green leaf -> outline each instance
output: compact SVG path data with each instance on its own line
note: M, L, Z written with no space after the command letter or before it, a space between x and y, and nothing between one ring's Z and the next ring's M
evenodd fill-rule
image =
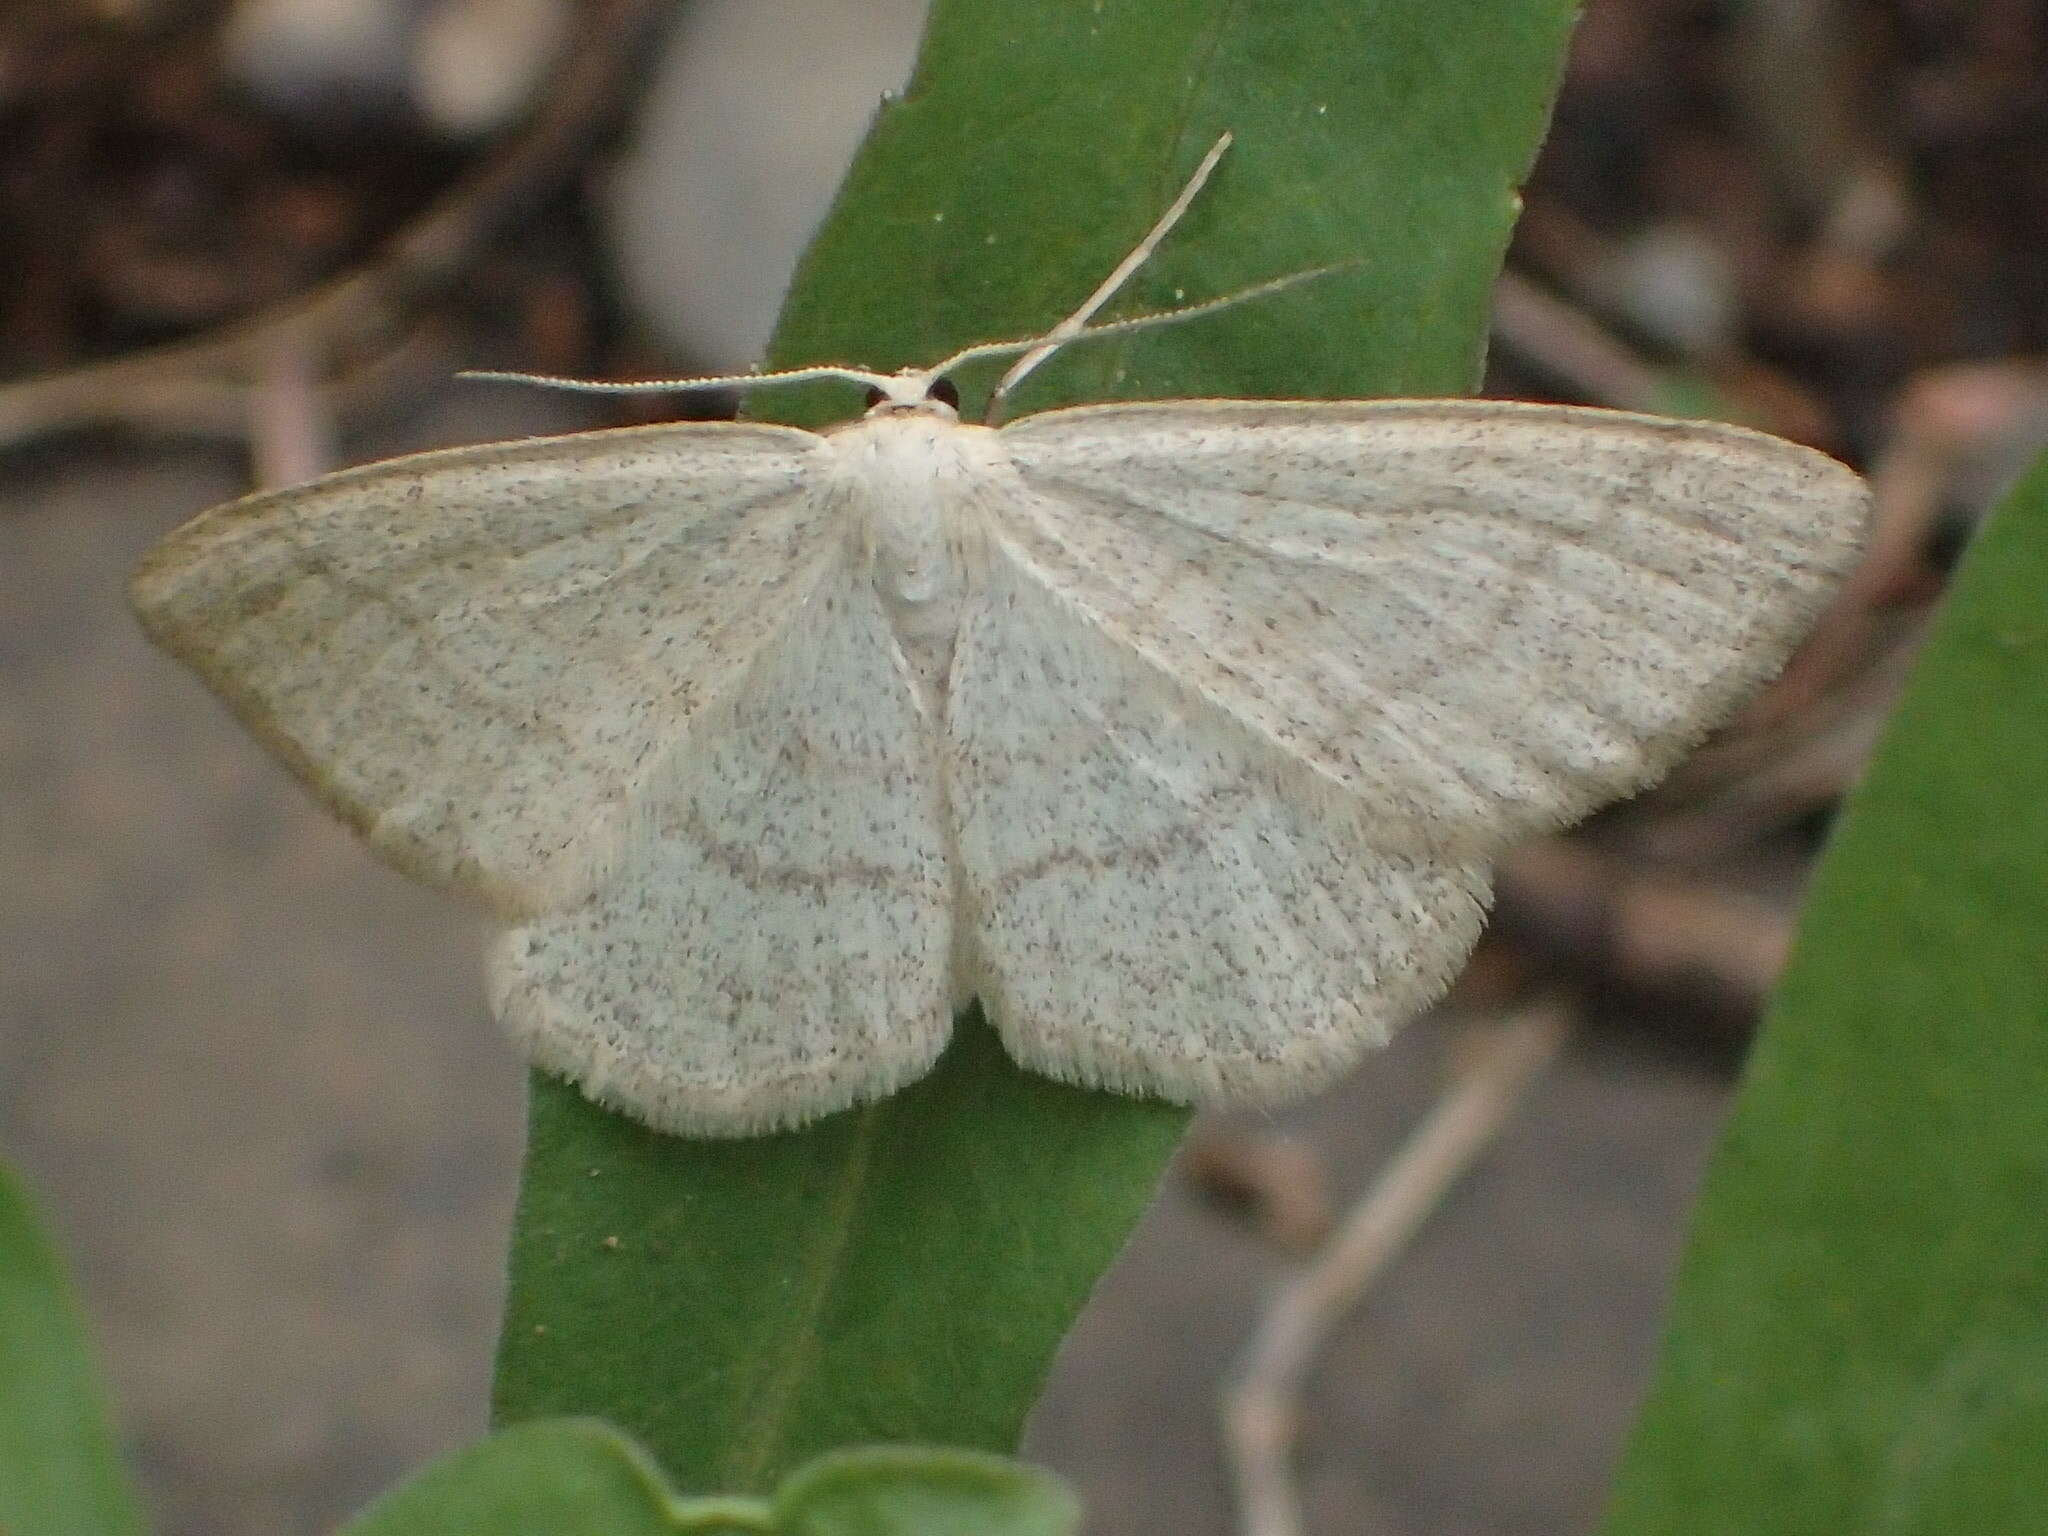
M1032 378L1017 413L1078 401L1195 396L1333 397L1464 394L1478 383L1492 285L1518 205L1515 192L1540 142L1574 9L1566 0L1309 0L1257 6L1218 0L1022 5L941 2L935 9L909 94L882 113L834 212L801 265L770 360L776 367L831 360L877 369L929 364L971 342L1037 334L1072 310L1143 235L1220 133L1236 138L1215 178L1118 308L1129 313L1211 298L1267 278L1342 262L1346 270L1216 316L1127 338L1078 345ZM801 414L810 421L848 414L844 389ZM763 392L756 407L782 417L780 397Z
M80 1315L72 1299L59 1256L38 1221L28 1195L10 1170L0 1165L0 1531L9 1536L128 1536L142 1530L141 1514L126 1480Z
M773 355L778 365L822 358L880 369L934 361L964 343L1038 331L1073 309L1143 233L1223 129L1238 138L1215 180L1126 301L1139 309L1205 298L1278 273L1346 261L1346 271L1184 326L1074 347L1035 374L1019 407L1148 395L1338 396L1462 392L1476 383L1490 291L1558 71L1573 9L1565 0L1305 0L1295 3L939 0L911 92L884 111L796 282ZM694 1143L647 1135L538 1078L496 1400L501 1421L559 1412L604 1414L641 1436L688 1485L758 1492L807 1455L851 1440L906 1439L1010 1450L1063 1333L1145 1204L1186 1117L1157 1104L1061 1088L1015 1071L979 1022L968 1021L938 1073L907 1093L794 1134L735 1143ZM844 387L759 394L754 405L796 421L843 418L859 407Z
M1069 1536L1079 1526L1079 1503L1059 1478L1002 1457L929 1447L864 1447L833 1453L798 1468L768 1500L745 1497L677 1497L644 1451L612 1427L596 1420L550 1420L508 1429L436 1461L343 1527L338 1536Z
M1852 1536L2034 1536L2048 1524L2048 724L2048 459L2014 493L1970 551L1890 731L1847 809L1814 884L1796 954L1751 1060L1740 1102L1711 1170L1684 1265L1661 1369L1619 1480L1608 1536Z
M867 1447L825 1455L801 1467L779 1489L773 1504L780 1536L1070 1536L1080 1525L1080 1504L1069 1489L1053 1475L1007 1458L925 1447Z
M537 1078L498 1387L500 1417L530 1417L539 1405L575 1400L633 1430L691 1487L758 1492L809 1453L854 1441L917 1438L1010 1449L1055 1344L1146 1202L1182 1125L1180 1110L1063 1087L1012 1069L985 1027L969 1027L932 1076L886 1101L791 1134L707 1143L664 1137L594 1108L564 1084Z
M594 1420L565 1420L521 1425L445 1456L379 1499L341 1529L339 1536L668 1536L680 1529L720 1532L720 1524L682 1524L677 1501L645 1453L616 1431ZM723 1531L768 1530L764 1508L750 1503L735 1514L754 1517L753 1525L723 1522Z

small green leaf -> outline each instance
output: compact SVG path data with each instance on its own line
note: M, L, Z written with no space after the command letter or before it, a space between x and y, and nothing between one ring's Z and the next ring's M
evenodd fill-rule
M1574 10L1568 0L1309 0L1274 5L1228 0L938 0L911 91L882 113L792 291L771 361L828 360L880 369L935 361L965 343L1035 333L1072 310L1144 232L1221 131L1237 145L1122 308L1166 307L1300 269L1347 262L1345 271L1186 325L1074 347L1032 377L1018 411L1069 401L1155 396L1346 396L1461 393L1477 382L1492 282L1541 132ZM1186 1118L1174 1107L1063 1088L1016 1071L973 1014L937 1073L904 1094L786 1136L701 1144L646 1134L538 1077L495 1402L501 1422L554 1413L601 1413L640 1435L687 1485L758 1493L806 1456L855 1440L933 1441L1010 1450L1062 1336L1145 1204ZM859 407L844 387L759 394L753 405L790 421L841 420Z
M553 1420L518 1426L445 1456L381 1498L343 1527L337 1536L678 1536L738 1536L775 1530L771 1511L762 1500L678 1500L644 1451L609 1426L593 1420Z
M1885 742L1849 803L1812 889L1796 954L1752 1056L1739 1105L1711 1169L1683 1269L1661 1369L1619 1480L1608 1536L2032 1536L2048 1528L2048 460L2043 461L1991 521L1967 557Z
M1050 1474L1007 1458L926 1447L870 1447L829 1454L806 1464L784 1482L773 1501L779 1536L1069 1536L1080 1526L1080 1504L1065 1484Z
M11 1171L0 1165L0 1532L8 1536L127 1536L142 1530L141 1514L127 1482L89 1350L84 1323L72 1299L59 1256L38 1221L28 1195Z
M1081 1518L1077 1499L1054 1475L1004 1458L930 1447L862 1447L830 1453L796 1469L770 1500L736 1496L678 1497L641 1447L599 1420L542 1420L505 1431L439 1459L346 1524L337 1536L1072 1536Z

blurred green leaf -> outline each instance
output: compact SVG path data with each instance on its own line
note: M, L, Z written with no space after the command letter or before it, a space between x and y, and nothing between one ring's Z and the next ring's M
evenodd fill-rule
M1888 736L1847 808L1812 889L1796 954L1752 1056L1739 1104L1711 1169L1681 1277L1661 1369L1620 1478L1607 1536L2033 1536L2048 1528L2048 460L2009 499L1969 552Z
M337 1536L1070 1536L1079 1524L1079 1503L1061 1481L1047 1472L999 1457L936 1447L867 1447L835 1452L796 1469L771 1498L677 1496L641 1448L609 1426L594 1420L551 1420L515 1427L439 1459L345 1525Z
M1251 5L1208 0L1028 5L939 0L911 91L883 111L793 289L771 361L831 360L879 369L934 361L964 343L1036 332L1070 311L1140 237L1221 131L1235 131L1237 147L1123 307L1153 309L1334 261L1356 265L1278 296L1171 329L1075 347L1035 374L1018 408L1148 395L1342 396L1461 393L1476 384L1491 288L1559 69L1573 9L1567 0L1317 0ZM1051 1085L1015 1070L973 1016L938 1071L911 1091L794 1134L720 1145L655 1137L597 1109L557 1082L537 1077L496 1402L501 1422L554 1413L599 1413L629 1427L690 1486L759 1491L804 1457L846 1441L910 1439L1010 1450L1070 1320L1140 1214L1186 1119L1179 1109ZM759 394L754 406L792 420L844 419L859 403L842 388Z
M1001 1457L926 1447L870 1447L829 1454L800 1467L779 1489L773 1503L779 1536L1070 1536L1080 1525L1080 1503L1059 1479L1036 1468Z
M677 1501L645 1454L620 1433L597 1421L567 1420L525 1424L448 1454L379 1499L343 1527L338 1536L670 1536L678 1530L720 1531L720 1525L687 1525L678 1520ZM753 1504L757 1525L725 1523L723 1530L766 1530L765 1509Z
M37 1218L28 1194L10 1170L0 1165L0 1531L7 1536L130 1536L143 1528L140 1512L125 1476L81 1317L73 1301L60 1258Z

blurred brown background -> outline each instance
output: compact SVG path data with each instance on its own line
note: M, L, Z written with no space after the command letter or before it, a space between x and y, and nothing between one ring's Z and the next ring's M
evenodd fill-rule
M744 364L876 95L905 73L920 8L910 0L678 6L663 63L643 66L669 7L646 0L49 0L0 13L0 1148L39 1183L74 1261L158 1526L179 1536L318 1532L429 1456L480 1433L520 1133L522 1073L482 1009L475 923L378 866L299 794L191 679L145 647L121 603L125 570L160 532L250 484L428 446L615 420L572 400L448 385L451 369L482 360L545 371L615 374ZM1214 1401L1265 1302L1428 1110L1469 1032L1543 992L1577 1024L1562 1054L1309 1374L1298 1472L1311 1530L1518 1536L1587 1528L1646 1374L1686 1209L1817 836L1877 731L1953 553L2000 485L2048 435L2048 13L2017 0L1594 0L1499 301L1493 392L1726 415L1828 448L1875 475L1881 512L1869 562L1782 684L1665 790L1510 864L1500 921L1448 1017L1421 1024L1341 1091L1293 1116L1206 1125L1069 1346L1028 1448L1080 1482L1099 1532L1220 1533L1234 1528Z

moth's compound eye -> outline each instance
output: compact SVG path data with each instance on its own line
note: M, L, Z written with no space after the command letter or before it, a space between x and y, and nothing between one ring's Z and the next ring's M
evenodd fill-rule
M885 391L877 386L870 386L865 390L864 401L864 407L871 409L881 403L887 397Z
M941 378L935 381L927 390L927 398L937 401L957 411L960 404L960 395L957 387L950 378Z

